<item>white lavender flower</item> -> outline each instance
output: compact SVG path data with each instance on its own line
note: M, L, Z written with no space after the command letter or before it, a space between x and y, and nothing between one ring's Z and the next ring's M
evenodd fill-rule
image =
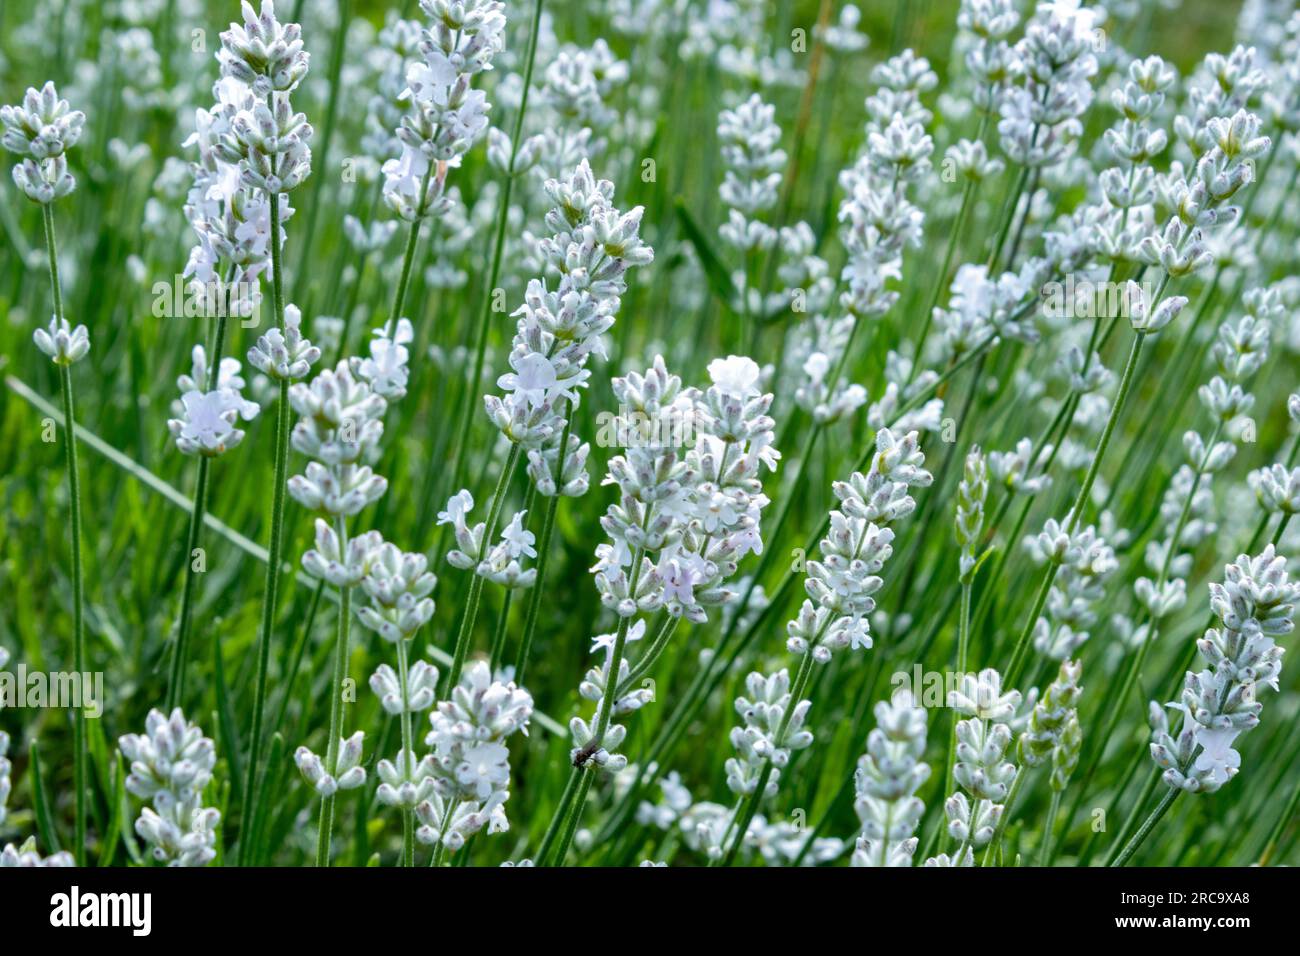
M511 369L496 382L504 394L484 396L485 411L499 430L529 453L530 473L540 491L585 488L572 474L573 455L581 453L581 442L571 435L568 448L559 449L566 421L577 406L590 373L586 366L592 353L605 358L603 336L613 325L626 285L626 270L652 262L654 251L639 238L641 206L625 214L612 207L613 183L596 179L585 159L567 180L548 180L545 188L555 205L545 218L554 235L540 242L540 251L550 267L561 273L557 288L549 290L545 279L529 280L523 306L514 313L519 319L509 358ZM563 452L568 473L554 476L554 464ZM538 483L545 463L551 464L552 477Z
M787 624L787 649L794 654L810 653L819 664L829 661L835 649L871 649L869 616L876 607L873 596L883 583L878 574L891 555L894 532L889 526L912 512L916 506L909 489L928 486L933 478L923 467L924 460L915 431L897 439L888 428L876 434L876 451L867 474L853 473L847 482L836 482L832 489L841 506L830 513L830 529L819 545L821 560L808 560L805 587L808 596L795 619Z
M431 729L424 742L433 749L425 766L433 784L432 793L414 809L420 825L416 837L425 845L444 844L451 850L459 849L469 837L486 826L489 833L505 832L509 826L503 807L509 796L509 751L506 743L509 737L520 731L526 733L534 709L531 695L511 682L494 681L486 662L478 661L466 668L460 684L452 692L451 699L439 703L430 717Z
M69 366L81 360L89 352L90 344L87 328L83 325L71 326L67 320L52 317L47 328L37 328L33 334L34 341L38 348L51 359L54 364Z
M427 570L428 560L424 554L404 553L393 544L385 543L370 551L365 561L366 571L359 584L370 599L369 605L359 608L357 614L361 623L391 643L410 639L416 631L430 620L435 610L433 599L429 597L437 582L436 576Z
M1257 558L1244 554L1225 568L1224 582L1210 584L1211 606L1221 625L1207 630L1197 646L1210 669L1187 673L1181 699L1167 706L1183 713L1180 729L1172 736L1168 717L1155 701L1150 704L1151 754L1167 785L1191 793L1216 791L1239 771L1242 756L1232 747L1237 737L1258 725L1263 706L1257 693L1264 688L1278 689L1283 650L1275 640L1293 630L1292 606L1300 592L1300 584L1288 580L1286 561L1270 543Z
M745 696L736 697L735 708L743 722L731 730L730 739L737 755L726 761L727 787L739 796L755 794L766 765L772 765L763 796L770 796L777 793L781 769L788 764L791 752L807 748L813 741L813 734L803 726L812 703L808 700L792 701L789 671L782 669L771 675L754 672L746 677Z
M401 145L401 154L383 163L385 203L403 220L415 222L445 208L443 193L448 167L459 166L463 156L488 129L488 104L484 92L471 86L478 73L491 70L493 57L505 48L505 5L497 0L421 0L421 7L432 23L419 33L419 57L406 67L406 87L399 98L408 105L395 134Z
M69 103L59 97L53 82L48 82L39 90L28 88L21 104L0 106L0 124L3 128L0 144L7 150L24 158L13 168L13 179L18 188L33 202L46 205L73 192L77 180L68 172L66 151L77 143L84 127L85 114L71 109Z
M340 738L335 766L331 768L326 766L325 758L317 755L304 745L295 750L294 761L309 785L322 797L329 797L339 792L358 788L365 784L367 775L362 763L364 740L364 731L358 731L348 738Z
M960 579L963 584L970 584L976 566L981 537L983 532L984 508L988 490L988 471L987 460L978 446L973 446L966 456L963 477L957 488L956 537L960 552L959 561Z
M322 351L301 335L301 313L297 307L291 303L285 306L283 328L272 328L265 334L259 337L254 347L248 351L249 364L273 379L281 379L293 382L305 378L312 366L320 357Z
M130 768L125 784L127 791L153 805L143 808L135 824L136 833L152 847L153 858L170 866L203 866L215 859L216 830L221 816L216 809L203 806L203 795L211 780L216 758L213 742L177 708L169 716L152 709L146 720L146 732L142 735L127 734L119 738L119 747Z
M856 797L854 806L863 827L850 862L854 866L911 866L918 840L913 835L924 811L924 805L915 793L929 777L930 769L923 761L926 733L926 712L915 704L910 692L900 689L889 702L878 702L874 710L877 725L868 736L866 753L859 759L855 776Z
M35 838L30 838L19 847L11 843L4 846L0 853L0 868L25 868L48 867L69 868L77 865L71 853L64 851L58 852L42 858L35 848Z
M1009 721L1020 705L1022 695L1016 690L1003 691L999 672L990 668L976 675L964 674L960 689L949 692L948 706L967 718L958 722L956 729L957 744L953 776L960 788L944 802L949 835L961 844L957 857L959 864L964 851L984 847L991 841L1017 769L1006 758L1013 736Z

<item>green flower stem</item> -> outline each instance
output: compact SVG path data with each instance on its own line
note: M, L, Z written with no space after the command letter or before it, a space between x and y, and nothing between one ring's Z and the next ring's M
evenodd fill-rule
M261 762L270 650L273 637L283 557L283 538L289 447L289 381L282 378L279 382L274 450L273 492L270 536L262 612L259 629L252 723L243 795L243 811L241 827L247 837L251 837L250 825L256 816L257 780ZM272 271L275 316L277 323L284 323L284 290L280 236L280 195L270 194ZM236 861L242 864L248 860L248 846L253 840L245 838L242 842Z
M525 672L535 635L550 557L551 543L560 496L557 480L557 493L548 497L540 537L537 548L536 579L530 594L525 616L524 628L515 663L515 682L522 686ZM568 398L563 401L560 413L565 421L560 440L557 470L562 472L563 462L567 452L572 425L572 412ZM530 496L535 487L530 483Z
M74 671L79 674L85 673L84 603L84 573L81 543L82 537L81 499L74 429L74 409L70 365L60 364L59 369L65 420L65 460L69 488L71 545L73 568L74 618L73 649ZM74 812L75 856L78 866L86 866L87 818L86 796L88 751L84 711L79 707L73 709L75 808Z
M1270 829L1269 833L1259 857L1258 863L1261 867L1268 865L1287 827L1297 821L1297 815L1300 810L1300 783L1294 788L1290 798Z
M1003 808L991 839L985 850L981 866L986 867L990 866L994 855L1001 842L1010 819L1012 810L1026 779L1029 775L1029 767L1022 767L1017 770L1006 799L1003 804Z
M1109 866L1114 867L1121 867L1126 865L1131 858L1182 792L1182 789L1170 788L1160 802L1143 823L1135 835Z
M448 670L443 696L447 697L458 683L468 652L480 602L484 578L478 574L476 569L471 569L472 578L454 649L452 662ZM499 476L480 545L480 553L474 557L480 562L490 548L504 502L505 492L521 457L521 446L512 442L508 459Z
M956 672L959 676L966 673L969 643L972 582L963 581L960 587L960 607L958 625L958 639ZM952 710L946 764L944 794L953 793L956 741L956 728L958 721L958 713Z
M82 521L79 473L74 425L74 407L70 365L58 364L65 424L65 463L69 490L71 551L73 568L73 660L75 672L85 673L84 606L84 571L82 549ZM88 754L84 711L79 707L73 711L75 807L74 812L74 854L78 866L85 866L87 833L86 781ZM44 234L55 316L61 321L65 319L57 250L57 240L51 204L41 204Z
M184 699L185 670L187 662L189 636L197 574L194 570L195 551L200 545L203 518L206 508L211 459L203 455L198 464L198 472L194 496L190 511L189 531L187 536L186 569L176 643L173 652L166 698L166 708L168 712L181 705Z
M1038 864L1041 868L1050 866L1054 857L1053 837L1056 819L1059 815L1061 801L1063 791L1053 789L1049 810L1045 820L1043 836L1038 858Z
M560 835L560 831L567 814L567 809L577 790L580 778L584 772L581 768L573 767L565 786L557 803L555 811L536 854L535 861L538 866L545 866Z
M351 13L351 0L338 0L338 18L330 54L328 94L325 115L318 147L318 162L321 168L327 168L330 148L336 125L339 95L343 87L340 79L346 46L346 40ZM315 236L317 219L322 204L321 197L325 176L318 172L311 186L311 196L307 206L307 218L302 249L298 262L297 277L302 278L312 246L311 239Z
M352 588L343 586L339 591L337 634L330 691L329 735L325 763L325 771L332 775L336 770L343 724L343 690L350 653L350 627ZM336 793L322 798L316 861L317 867L328 867L330 863L330 851L334 822ZM340 516L336 521L336 532L339 538L340 552L345 554L348 540L345 520Z
M513 124L511 144L510 167L505 175L498 207L490 268L482 297L482 306L475 330L473 373L466 385L467 395L471 396L482 380L492 303L500 272L514 178L513 170L520 146L524 120L527 110L538 39L540 18L543 4L542 0L534 0L533 15L523 75L520 107ZM462 485L468 450L469 435L475 401L468 397L461 404L460 419L457 429L457 442L453 461L451 487L458 490Z
M549 865L562 866L566 857L581 818L585 802L597 770L591 767L578 770L580 775L577 790L572 801L572 807L565 822L564 829Z
M956 250L965 227L979 183L975 178L968 178L963 187L961 203L955 222L951 226L941 268L937 276L928 304L921 317L922 324L913 352L917 356L922 356L932 323L933 314L948 283L948 276ZM982 113L975 140L982 142L990 114ZM922 363L914 361L908 377L908 385L913 380Z
M651 642L635 665L631 667L627 676L619 686L617 696L621 697L631 692L635 686L653 667L669 644L681 618L669 615L664 619Z
M198 573L195 569L195 552L201 546L202 526L207 507L212 459L207 456L200 456L185 557L185 576L177 635L166 699L167 711L184 704L185 669ZM226 335L230 297L227 290L225 306L216 317L214 337L208 356L206 387L209 392L218 388L220 378L219 373ZM227 280L233 279L233 269Z

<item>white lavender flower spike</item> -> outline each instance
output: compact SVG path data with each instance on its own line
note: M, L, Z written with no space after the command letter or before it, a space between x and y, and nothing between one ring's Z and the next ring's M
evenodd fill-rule
M61 320L54 316L46 329L37 328L32 335L37 347L57 365L71 365L81 360L89 352L90 344L87 328L83 325L71 326L67 319Z

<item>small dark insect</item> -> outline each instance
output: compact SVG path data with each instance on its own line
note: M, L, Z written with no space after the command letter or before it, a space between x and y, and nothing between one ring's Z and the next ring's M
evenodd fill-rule
M599 748L599 742L593 739L586 744L574 757L573 762L573 766L580 768L584 766L594 755Z

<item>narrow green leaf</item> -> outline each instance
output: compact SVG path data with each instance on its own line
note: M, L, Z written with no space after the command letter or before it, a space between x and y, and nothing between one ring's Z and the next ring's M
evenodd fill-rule
M680 196L674 201L674 208L683 233L694 249L699 260L709 286L717 298L730 309L734 299L734 287L730 274L720 258L713 249L708 238L697 223Z

